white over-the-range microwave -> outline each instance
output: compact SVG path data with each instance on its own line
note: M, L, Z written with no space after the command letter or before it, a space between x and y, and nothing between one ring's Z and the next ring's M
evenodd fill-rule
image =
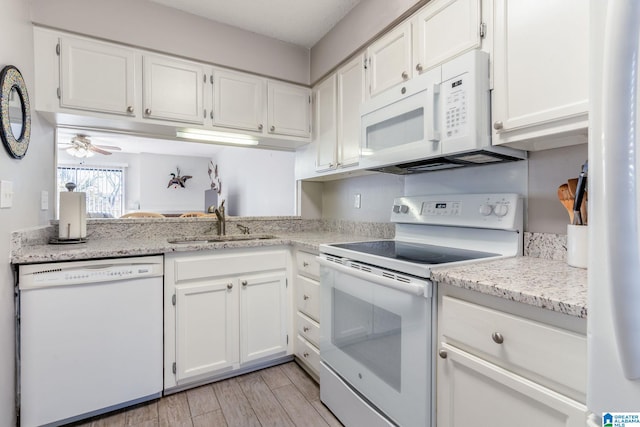
M479 50L473 50L428 71L367 101L361 108L361 167L384 172L403 174L491 163L520 160L526 158L526 152L505 147L492 146L490 125L489 59L487 53Z

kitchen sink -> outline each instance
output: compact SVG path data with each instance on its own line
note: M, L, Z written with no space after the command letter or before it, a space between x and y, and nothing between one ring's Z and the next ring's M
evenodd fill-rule
M245 234L241 235L209 236L190 237L182 238L168 239L168 242L172 244L201 244L225 242L257 240L265 240L278 238L277 236L265 234Z

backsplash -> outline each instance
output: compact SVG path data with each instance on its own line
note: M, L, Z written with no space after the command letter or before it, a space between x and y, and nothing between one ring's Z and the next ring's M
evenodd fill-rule
M564 234L540 233L528 232L524 232L524 256L526 256L551 260L566 261L567 248L566 243L567 236Z

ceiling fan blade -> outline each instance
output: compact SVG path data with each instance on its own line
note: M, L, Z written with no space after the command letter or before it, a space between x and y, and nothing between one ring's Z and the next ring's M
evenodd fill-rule
M108 145L98 144L91 144L95 147L97 147L103 149L114 151L121 151L122 149L120 147Z
M100 154L107 155L111 155L112 153L108 151L104 150L93 145L89 145L88 148L88 150L96 152Z

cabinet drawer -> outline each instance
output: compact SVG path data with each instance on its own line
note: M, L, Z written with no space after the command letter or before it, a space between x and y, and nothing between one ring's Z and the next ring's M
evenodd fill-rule
M296 345L296 356L302 360L306 363L317 373L319 372L320 362L320 356L318 348L309 342L299 335L298 334Z
M320 326L318 323L303 314L298 312L296 321L298 334L300 335L317 347L319 346Z
M472 353L479 354L501 366L543 383L556 390L582 400L586 392L586 382L587 370L586 359L587 349L585 336L453 298L444 295L442 303L442 321L441 334L446 342L459 346Z
M286 251L280 250L274 251L240 252L223 252L213 255L185 255L184 257L178 256L175 260L174 278L175 282L179 282L210 277L220 277L229 275L244 274L256 271L266 271L276 269L282 269L286 268L286 259L287 255Z
M297 310L302 312L318 322L320 317L319 282L314 281L300 276L296 277L297 287L295 291L296 295L296 302Z
M316 254L306 252L298 251L296 254L296 259L298 274L312 278L319 281L319 274L320 274L318 261L316 259Z

